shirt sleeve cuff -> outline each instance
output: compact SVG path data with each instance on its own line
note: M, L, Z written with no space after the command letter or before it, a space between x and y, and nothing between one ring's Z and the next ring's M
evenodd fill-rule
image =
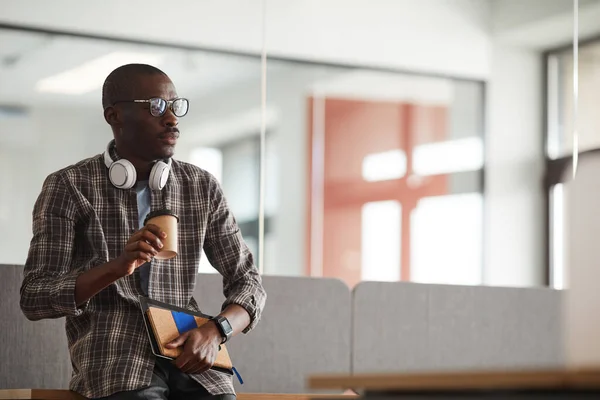
M54 286L53 284L53 290L51 294L52 304L55 311L63 315L76 317L81 315L87 307L89 300L84 303L79 307L77 305L75 301L75 293L76 281L78 276L78 272L60 277Z
M250 323L241 333L247 333L253 329L258 323L260 319L261 309L258 305L256 299L255 295L251 294L245 294L241 294L235 295L225 301L222 307L222 311L228 306L232 304L238 305L244 308L248 313L250 317Z

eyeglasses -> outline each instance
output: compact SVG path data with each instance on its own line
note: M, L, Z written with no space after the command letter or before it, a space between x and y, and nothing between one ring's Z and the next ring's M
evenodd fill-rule
M152 116L159 117L165 114L167 108L171 109L171 110L176 117L182 117L186 115L189 109L189 101L184 98L177 98L173 100L166 100L162 98L153 98L146 100L140 100L120 101L113 103L115 104L123 102L145 103L149 103L150 107L149 109Z

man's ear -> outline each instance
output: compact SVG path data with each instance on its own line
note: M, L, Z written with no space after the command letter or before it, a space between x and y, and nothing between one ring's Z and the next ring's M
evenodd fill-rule
M104 117L107 123L113 127L119 127L121 123L120 118L120 116L117 110L113 107L107 107L104 111Z

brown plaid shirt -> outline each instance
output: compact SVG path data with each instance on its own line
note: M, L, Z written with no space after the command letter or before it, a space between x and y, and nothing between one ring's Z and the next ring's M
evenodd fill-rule
M119 391L136 389L150 383L155 357L152 353L142 317L138 296L143 295L138 272L117 281L79 307L74 302L75 281L79 274L119 256L131 234L139 228L136 193L134 188L127 190L117 189L110 182L102 157L98 155L49 175L45 181L33 213L33 234L21 289L21 309L30 320L66 317L66 329L73 370L70 388L86 397L103 397ZM192 165L174 160L167 186L161 191L151 191L151 210L166 207L173 210L180 218L178 230L179 255L171 260L152 260L148 297L199 312L199 307L192 296L203 248L211 263L223 277L224 307L233 303L242 305L251 315L251 323L244 333L252 329L258 322L267 297L251 253L245 244L219 184L211 174ZM212 394L234 393L232 377L220 372L210 370L193 377ZM119 158L113 150L113 159Z

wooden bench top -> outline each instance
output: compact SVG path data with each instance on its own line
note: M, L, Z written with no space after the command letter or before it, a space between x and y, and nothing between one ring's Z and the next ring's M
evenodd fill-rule
M6 390L0 390L0 400L86 400L85 398L74 392L67 390L24 389L10 389ZM237 393L238 400L320 400L351 399L357 396L349 395L323 395L301 394L274 394L252 393Z
M352 388L356 390L376 391L381 390L406 391L441 390L514 389L600 389L600 368L596 369L578 370L531 370L476 372L409 373L403 374L378 374L336 375L316 376L309 378L309 388L316 390Z
M86 400L85 398L74 392L67 390L26 389L25 389L7 389L3 390L0 390L0 400L32 399L39 400Z
M322 395L300 394L283 394L245 393L237 393L237 400L352 400L356 398L356 395Z

